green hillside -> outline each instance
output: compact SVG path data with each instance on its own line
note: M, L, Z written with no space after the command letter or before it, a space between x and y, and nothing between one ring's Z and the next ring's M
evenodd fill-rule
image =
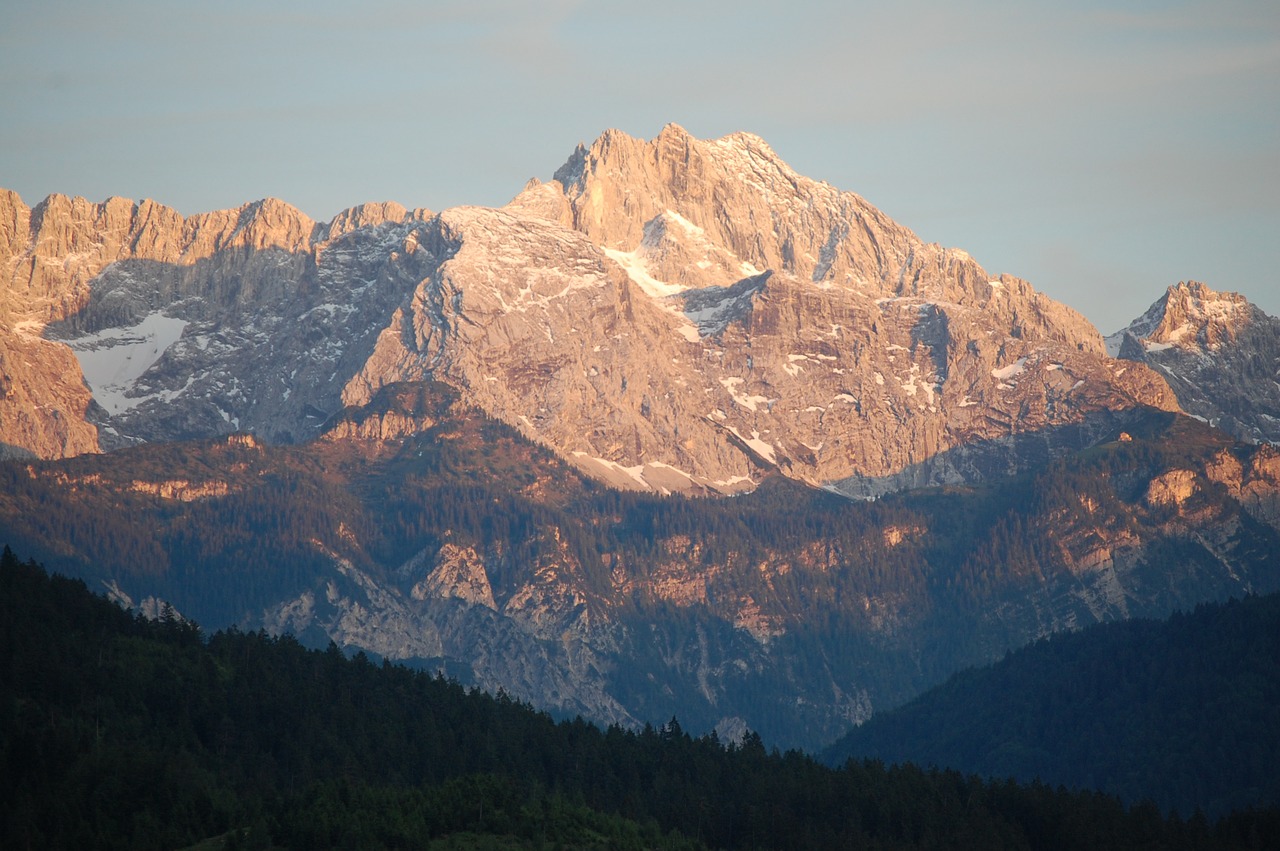
M602 730L581 720L559 722L505 697L469 691L449 680L339 652L307 650L292 639L233 631L204 636L196 626L170 617L149 622L89 593L81 582L47 575L34 563L22 563L6 550L0 562L0 845L6 848L174 848L221 836L201 847L370 848L487 847L550 848L1098 848L1260 848L1280 840L1280 811L1234 815L1217 823L1165 819L1149 806L1127 809L1108 795L982 781L952 772L932 772L853 761L835 770L797 753L767 752L756 735L726 746L712 736L692 737L673 719L661 728Z
M1202 606L1164 622L1137 619L1043 639L988 667L963 672L900 708L874 717L828 750L824 759L835 764L850 757L943 766L983 775L1102 789L1130 800L1146 798L1185 814L1200 809L1212 815L1248 805L1280 805L1280 615L1280 594Z

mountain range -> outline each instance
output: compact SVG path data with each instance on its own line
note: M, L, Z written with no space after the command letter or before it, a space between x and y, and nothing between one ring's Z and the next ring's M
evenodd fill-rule
M1010 275L991 276L963 251L927 244L857 196L796 174L760 139L745 132L706 142L671 124L649 142L613 130L575 151L549 182L531 181L504 207L430 211L368 203L321 224L277 200L187 218L152 201L49 198L31 209L11 192L0 200L0 438L5 454L0 536L18 551L107 586L123 601L162 598L211 627L234 622L442 667L556 710L630 724L679 714L693 725L759 729L783 743L815 746L954 671L1056 630L1280 587L1280 458L1275 451L1279 324L1237 296L1179 283L1128 329L1106 339L1079 314Z

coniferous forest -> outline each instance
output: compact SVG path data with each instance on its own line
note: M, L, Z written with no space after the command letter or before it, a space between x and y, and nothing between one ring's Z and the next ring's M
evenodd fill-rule
M1280 603L1280 594L1202 605L1164 621L1137 619L1053 635L1013 652L999 663L962 672L902 707L873 717L826 751L825 759L838 763L852 756L950 766L986 775L1048 780L1074 787L1100 788L1132 801L1146 796L1162 807L1188 813L1203 808L1210 816L1247 806L1280 803Z
M854 760L832 769L799 752L768 751L757 735L730 744L683 730L678 720L637 731L553 719L503 695L487 695L438 676L329 649L309 651L292 638L231 630L207 636L191 623L169 615L149 621L89 592L83 582L53 576L5 551L0 563L0 842L4 848L228 848L978 848L1267 848L1280 846L1280 811L1241 811L1211 822L1203 816L1166 816L1151 802L1127 806L1109 795Z

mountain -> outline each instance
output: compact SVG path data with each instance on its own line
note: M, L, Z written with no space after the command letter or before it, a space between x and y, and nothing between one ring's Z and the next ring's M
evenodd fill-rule
M694 729L756 730L782 745L818 746L964 666L987 661L1049 632L1280 588L1280 458L1270 445L1247 445L1177 414L1178 400L1156 369L1108 356L1102 336L1078 314L1010 276L992 277L964 252L927 244L858 197L796 174L759 138L741 133L705 142L672 125L648 142L612 130L574 152L549 182L531 181L502 209L462 207L436 214L387 204L358 206L323 224L274 199L189 218L153 202L49 198L31 210L11 192L0 203L0 444L0 540L147 611L166 603L212 627L266 628L445 671L560 712L631 725L679 716Z
M1099 334L1078 314L1011 277L992 278L964 252L927 244L855 195L797 175L760 139L745 133L702 142L672 124L649 143L612 130L574 153L549 184L532 181L505 209L457 208L434 216L386 206L356 210L321 226L276 200L186 219L158 205L113 199L99 206L54 196L29 212L13 194L4 196L6 292L4 378L13 402L0 419L0 440L45 458L135 443L249 431L272 442L309 440L341 406L365 404L383 385L431 377L598 479L626 488L729 493L752 489L769 471L863 497L910 485L970 481L1021 469L1100 440L1140 406L1177 407L1164 381L1145 367L1114 365ZM76 379L68 348L86 371L94 402Z
M942 766L964 772L1079 788L1097 788L1133 802L1145 799L1186 814L1199 810L1214 818L1233 809L1280 804L1280 788L1274 768L1280 756L1280 596L1274 595L1203 606L1161 622L1139 619L1056 635L1023 648L989 667L963 672L898 709L876 716L827 750L824 758L836 765L851 757Z
M1138 319L1106 340L1113 356L1145 364L1161 373L1175 394L1182 409L1246 441L1280 443L1280 319L1271 317L1236 293L1217 293L1198 281L1174 285Z
M1280 456L1269 446L1247 447L1190 418L1152 411L1114 439L1021 476L971 486L906 492L858 502L774 474L752 493L718 500L624 492L600 486L439 383L385 386L371 404L337 416L323 438L300 446L273 446L243 435L185 443L148 444L103 455L0 465L0 539L139 608L155 597L201 623L292 633L311 646L339 645L441 671L561 713L632 726L679 716L689 728L735 735L749 728L782 746L821 747L875 712L901 703L962 667L986 662L1045 634L1128 617L1161 616L1208 599L1280 590Z
M173 440L253 429L265 439L287 442L314 436L320 423L341 406L335 376L353 371L372 350L378 327L423 272L415 265L414 229L428 214L388 204L352 208L326 224L316 224L283 203L267 199L235 210L189 217L150 201L139 204L116 198L99 205L55 195L29 211L12 192L0 194L0 267L9 274L0 298L0 383L6 403L0 407L0 440L17 453L56 458L147 441Z

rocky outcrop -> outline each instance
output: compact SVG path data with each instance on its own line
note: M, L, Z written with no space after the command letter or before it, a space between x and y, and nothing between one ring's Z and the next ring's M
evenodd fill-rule
M0 458L27 457L58 458L99 451L98 430L88 420L93 397L83 381L79 365L68 347L40 338L20 323L0 326Z
M1106 340L1111 352L1118 357L1151 366L1164 377L1185 411L1242 439L1253 442L1280 442L1280 319L1269 316L1239 294L1216 292L1200 282L1187 282L1171 287L1144 315Z

